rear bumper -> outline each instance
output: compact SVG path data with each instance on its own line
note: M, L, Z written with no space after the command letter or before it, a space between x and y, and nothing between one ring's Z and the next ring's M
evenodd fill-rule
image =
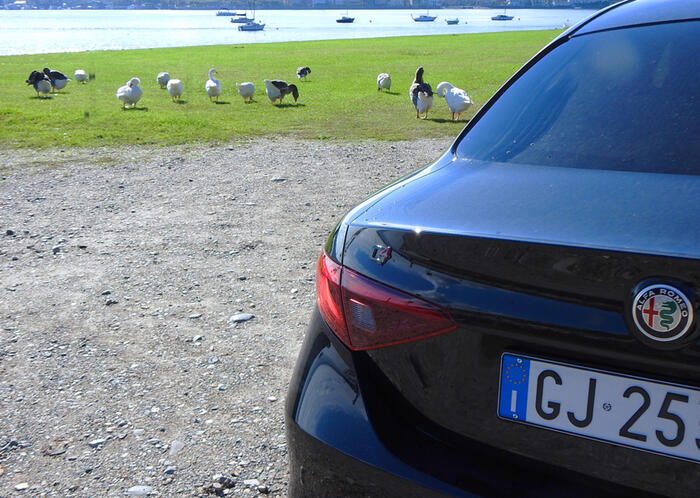
M351 354L342 344L338 343L316 311L313 318L298 360L287 398L285 414L291 477L289 487L289 496L381 496L424 497L454 495L471 496L448 485L421 473L392 454L380 440L368 418Z
M654 496L553 466L455 435L439 427L432 426L403 399L364 353L352 353L336 340L317 311L313 317L290 384L285 412L290 464L290 496L400 496L404 497L457 496L566 496L570 497L607 496Z

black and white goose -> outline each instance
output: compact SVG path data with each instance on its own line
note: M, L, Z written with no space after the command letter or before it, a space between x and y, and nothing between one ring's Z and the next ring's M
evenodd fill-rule
M311 69L308 67L299 67L296 72L296 74L299 80L303 80L304 79L311 73Z
M424 119L427 119L428 111L433 105L433 92L431 86L423 81L423 75L424 71L423 67L419 67L416 71L415 77L409 91L409 95L416 110L416 118L420 118L420 114L425 113Z
M47 76L43 73L38 71L31 71L29 78L25 81L28 85L32 85L37 93L38 98L40 94L47 95L50 93L52 87L50 81Z
M64 88L70 80L67 76L59 71L51 70L48 68L44 68L43 71L50 81L54 91L60 90Z
M277 100L281 103L284 96L290 94L293 96L295 103L300 95L295 84L287 84L286 82L279 80L272 80L264 79L266 93L272 104Z

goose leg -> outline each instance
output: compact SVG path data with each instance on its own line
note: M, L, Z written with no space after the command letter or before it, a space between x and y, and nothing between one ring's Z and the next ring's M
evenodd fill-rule
M416 119L420 119L420 115L418 109L416 109Z
M452 112L452 121L455 121L455 112Z

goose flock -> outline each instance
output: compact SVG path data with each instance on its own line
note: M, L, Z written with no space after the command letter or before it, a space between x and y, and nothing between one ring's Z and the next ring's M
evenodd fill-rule
M428 113L434 104L434 95L444 98L453 120L459 120L461 116L473 103L466 91L457 87L446 81L439 82L434 93L431 85L424 81L424 67L418 67L409 90L409 96L416 113L416 118L427 119ZM70 79L59 71L45 68L41 71L32 71L25 83L34 87L38 97L46 97L52 92L57 92L65 88ZM272 104L281 104L285 95L291 95L296 104L299 97L299 88L282 80L264 79L265 93ZM116 96L123 108L134 108L143 95L143 91L140 86L141 82L138 77L133 77L116 90ZM166 89L174 103L181 100L184 89L183 83L180 79L172 78L168 72L159 72L155 79L161 89ZM217 101L222 92L222 82L215 77L219 75L214 67L207 72L208 78L204 86L205 93L212 102ZM251 82L235 83L239 95L247 102L252 102L256 86ZM376 79L378 91L390 91L392 82L390 73L380 73ZM88 75L83 69L76 69L73 74L76 82L85 83L94 78L93 74ZM296 77L303 82L312 71L307 65L296 69Z

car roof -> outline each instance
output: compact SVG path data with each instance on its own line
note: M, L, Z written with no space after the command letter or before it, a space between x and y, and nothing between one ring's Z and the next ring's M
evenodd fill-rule
M585 34L598 31L613 29L629 26L679 21L695 19L700 19L700 1L696 0L628 0L614 5L601 11L576 29L568 36Z

